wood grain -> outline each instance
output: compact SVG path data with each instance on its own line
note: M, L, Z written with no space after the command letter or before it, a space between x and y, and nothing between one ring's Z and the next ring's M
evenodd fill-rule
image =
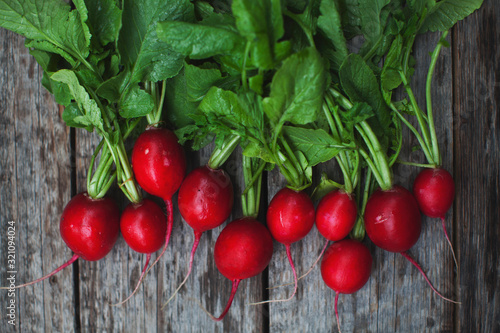
M455 139L454 166L458 195L455 204L455 227L458 232L456 237L459 248L460 269L457 287L462 304L455 313L458 331L463 332L500 332L500 250L499 246L500 232L500 121L499 113L500 101L500 51L499 47L500 10L496 1L485 1L479 13L458 24L454 32L455 46L453 50L455 55L454 70L454 135Z
M69 136L69 130L61 119L57 106L51 96L40 84L42 73L35 61L24 46L24 38L1 29L0 36L2 43L1 63L3 69L0 74L1 93L0 102L2 125L0 136L1 147L0 191L1 213L0 222L1 228L0 247L1 251L0 280L3 287L7 282L7 221L15 221L16 231L15 247L16 263L16 285L34 280L50 272L71 258L71 252L66 246L59 235L59 217L66 202L71 198L71 174ZM75 314L72 271L70 267L65 270L43 282L16 291L16 326L7 325L5 309L9 300L5 291L0 293L2 331L10 332L43 331L75 331Z

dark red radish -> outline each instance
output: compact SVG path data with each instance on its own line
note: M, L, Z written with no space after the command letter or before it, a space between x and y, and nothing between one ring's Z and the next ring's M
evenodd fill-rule
M162 252L151 266L152 267L156 264L165 251L168 245L173 225L173 212L172 197L179 188L184 178L186 170L186 161L183 147L178 143L178 139L174 133L168 129L149 126L137 139L133 147L131 159L133 172L137 182L147 193L162 198L165 202L167 209L167 231L164 248Z
M335 312L339 333L340 331L340 325L337 307L339 294L351 294L361 289L368 281L371 273L372 265L372 257L368 248L360 242L352 239L345 239L332 244L326 251L321 263L321 275L323 280L327 286L335 291Z
M165 238L167 231L167 221L164 213L160 206L150 199L144 199L139 203L130 203L125 207L120 220L120 227L123 238L130 248L139 253L146 254L146 261L138 282L133 292L124 300L116 305L122 304L128 301L137 291L143 279L151 257L151 254L159 250L165 242Z
M70 265L79 258L89 261L96 261L102 259L110 252L117 240L120 232L119 219L120 221L120 212L118 207L114 201L107 197L99 199L92 199L86 192L82 192L73 197L67 204L64 209L60 219L60 233L62 238L66 244L74 253L71 259L50 273L39 279L14 287L19 288L34 284L48 278ZM8 289L11 287L2 287L1 289Z
M343 239L347 236L354 226L357 218L357 205L352 195L342 190L335 190L330 192L321 199L316 209L315 223L318 230L322 236L331 241L338 241Z
M366 232L368 236L374 244L383 249L392 252L403 252L408 250L418 241L421 231L421 215L416 201L411 192L399 185L395 185L390 189L385 191L378 189L371 195L366 205L364 217Z
M271 234L264 225L253 218L249 217L245 217L233 221L224 228L218 237L214 249L214 257L216 266L222 275L232 281L232 290L227 304L219 318L209 314L212 319L216 321L222 320L229 310L240 282L240 281L260 274L268 266L273 254L273 240Z
M185 278L169 299L164 306L170 302L180 289L186 282L192 270L193 259L201 237L203 232L216 228L226 221L229 217L232 210L234 199L233 186L230 178L224 170L220 169L213 169L207 166L201 166L191 171L186 177L182 183L178 195L178 207L181 215L188 225L192 226L194 233L194 241L190 256L188 271Z
M424 215L434 218L440 218L442 223L443 230L448 243L450 246L455 263L458 266L452 244L447 232L445 222L445 216L447 212L451 207L455 196L455 186L453 178L447 170L440 168L426 168L421 171L416 178L413 185L413 193L416 199L420 209Z
M390 252L400 253L418 269L434 292L445 300L456 303L456 302L446 298L439 293L430 282L422 268L408 255L407 251L418 241L421 231L421 214L416 200L410 191L399 185L395 185L390 189L384 191L378 188L370 197L366 205L364 217L366 232L368 236L375 245Z
M304 192L298 192L288 188L283 188L275 194L269 205L267 212L267 224L273 238L277 241L285 245L287 256L293 272L295 288L292 294L288 299L282 300L265 301L260 303L280 301L287 301L292 299L296 293L297 289L297 276L291 253L291 244L300 240L308 234L314 225L315 217L315 210L314 205L310 197Z

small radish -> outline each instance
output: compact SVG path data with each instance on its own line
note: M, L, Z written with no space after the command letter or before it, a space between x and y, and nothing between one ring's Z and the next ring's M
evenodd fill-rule
M418 203L420 210L427 216L434 218L440 218L442 222L442 226L447 240L451 248L454 260L458 267L458 265L453 248L445 226L445 213L451 208L455 194L455 185L452 176L447 170L440 168L426 168L421 171L416 178L413 185L413 193Z
M151 257L151 253L158 251L164 243L167 230L167 222L163 210L153 201L148 199L144 199L139 203L129 203L122 213L120 221L120 227L122 235L126 243L135 251L141 253L146 254L146 262L142 271L138 282L133 292L123 301L115 305L123 304L128 301L137 291L144 276Z
M232 281L232 290L227 304L219 318L209 314L212 319L216 321L222 320L229 310L240 282L240 281L260 274L268 265L272 257L273 251L273 239L267 228L262 224L256 220L250 217L245 217L236 220L228 224L219 235L214 248L214 257L216 266L222 275Z
M227 220L231 213L234 199L233 186L230 178L227 173L220 169L213 169L208 166L202 166L195 169L188 174L184 180L179 190L178 197L178 205L180 213L183 218L194 230L194 241L190 256L188 272L185 278L164 306L170 302L180 289L186 282L192 270L193 259L201 237L202 233L217 227Z
M120 230L119 224L120 214L119 208L111 198L92 199L86 192L82 192L73 197L67 204L64 209L60 219L60 233L62 238L66 244L74 253L71 259L50 273L43 277L22 285L14 287L19 288L39 282L55 274L71 264L79 258L89 261L96 261L101 259L107 255L112 249L118 238ZM0 289L9 289L7 286Z
M164 248L162 252L151 266L152 267L156 264L167 248L171 233L173 224L173 212L172 197L179 188L185 175L186 165L185 155L182 146L178 143L178 139L172 131L166 129L149 126L137 139L134 145L131 158L133 171L137 182L148 193L162 198L165 202L167 209L167 231Z
M352 195L342 190L335 190L330 192L321 199L316 209L315 223L318 230L322 236L331 241L338 241L344 239L349 233L355 225L357 217L357 205Z
M343 190L336 189L326 194L320 201L316 209L315 222L317 228L321 235L326 238L325 244L320 254L308 271L297 279L300 280L308 275L312 271L323 255L328 245L329 241L338 241L344 239L350 232L356 223L357 217L357 205L352 194L348 193Z
M377 189L371 196L366 205L364 217L366 230L367 235L375 245L390 252L400 253L415 266L424 277L426 281L434 292L442 298L448 301L455 303L455 301L446 298L439 293L430 282L428 278L418 263L409 256L407 252L419 239L421 231L421 214L416 200L410 191L398 185L395 185L388 190Z
M361 289L367 282L370 276L372 267L372 257L367 247L360 242L350 239L346 239L335 243L328 248L321 262L321 275L326 285L335 291L335 312L339 333L340 331L340 325L337 307L339 294L351 294Z
M305 192L298 192L288 188L283 188L274 196L269 205L267 212L267 224L270 232L275 240L285 245L287 256L293 272L295 286L292 295L287 299L283 300L267 301L256 303L257 304L268 302L283 301L291 300L296 293L297 289L297 276L294 264L291 255L291 244L300 240L308 234L314 225L315 217L315 211L313 202Z

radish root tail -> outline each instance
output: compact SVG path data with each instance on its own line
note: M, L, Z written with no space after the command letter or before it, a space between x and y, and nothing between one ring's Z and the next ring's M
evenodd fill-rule
M293 274L294 278L294 290L292 294L289 298L285 299L272 300L268 300L254 303L250 303L250 305L256 305L268 303L281 302L286 302L292 300L295 295L297 291L298 287L298 280L294 263L293 262L291 254L291 248L290 244L286 244L286 251L289 262L292 269Z
M460 302L452 300L443 296L442 294L438 292L432 284L423 270L419 264L405 252L401 252L402 255L411 263L416 267L423 276L430 287L438 296L445 300L455 304L461 304Z
M140 277L138 282L135 288L131 294L124 300L118 303L114 304L111 305L114 306L119 306L125 303L130 299L131 299L134 294L136 293L145 277L146 271L147 268L151 258L151 254L147 254L146 261Z
M203 233L196 232L195 230L195 237L194 241L189 260L189 266L188 271L184 279L171 296L167 301L162 307L161 309L163 310L177 294L182 287L187 281L189 276L190 276L192 269L194 257L196 250L200 241L201 235Z
M79 258L79 255L75 254L74 254L71 259L67 261L67 262L60 266L50 273L40 278L30 282L20 285L12 287L0 287L0 290L3 290L16 289L31 285L37 283L46 279L54 275L74 262Z
M167 209L167 232L164 246L162 251L160 254L146 272L146 274L156 265L165 252L168 246L169 241L171 236L173 225L173 207L172 200L170 199L166 199L165 201L164 199Z
M450 247L457 270L458 270L458 262L456 258L454 250L450 239L447 232L445 224L445 218L443 217L441 217L442 225L445 236L448 243Z
M340 333L341 333L339 318L338 311L338 304L339 292L336 292L335 297L335 314L337 323L338 331Z
M298 278L298 282L299 281L307 276L314 268L320 260L322 257L329 243L329 240L326 240L325 244L319 256L318 257L306 273L305 273ZM266 288L270 290L275 289L282 287L287 286L294 284L294 282L290 282L285 284Z
M239 284L241 280L240 279L236 279L232 281L232 288L230 296L227 304L221 315L218 317L216 317L203 307L203 306L198 300L194 299L193 299L199 306L212 320L217 321L221 321L225 316L228 312L230 308L238 288Z

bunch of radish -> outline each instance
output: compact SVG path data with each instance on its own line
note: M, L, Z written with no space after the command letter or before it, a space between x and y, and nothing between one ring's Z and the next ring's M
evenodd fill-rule
M102 140L93 153L87 173L87 191L75 195L67 204L60 218L60 236L74 254L70 260L43 277L17 287L30 285L48 278L79 259L97 261L109 254L121 234L128 247L146 258L136 287L116 306L126 303L137 291L151 269L160 262L170 243L176 211L193 230L194 236L184 278L162 306L163 310L188 282L197 261L195 254L205 231L221 230L213 247L215 265L221 274L232 282L228 303L218 317L205 310L215 322L226 318L241 281L259 275L269 266L276 243L283 244L293 275L293 291L285 299L259 300L251 305L291 301L297 293L300 280L320 263L321 278L335 293L335 312L339 332L340 323L337 309L339 294L352 294L365 286L373 269L369 243L385 251L400 253L417 268L435 293L451 302L435 289L418 263L408 253L422 235L421 214L441 219L446 239L452 247L445 225L445 218L456 193L452 176L443 167L432 111L431 82L437 59L448 32L444 32L432 55L426 83L426 114L418 104L409 82L414 69L411 52L417 35L433 29L431 3L391 2L376 14L387 19L378 30L388 35L369 40L356 53L347 43L354 32L367 33L364 20L352 22L342 16L334 1L300 2L234 0L225 5L194 1L164 1L151 6L137 6L129 0L102 7L96 2L79 2L75 7L58 0L47 0L49 7L69 24L74 37L53 38L53 29L33 23L25 28L25 12L37 10L27 2L1 11L21 20L20 26L0 18L0 25L23 34L45 73L43 83L64 108L63 118L69 126L96 132ZM309 271L299 277L292 257L292 244L303 240L315 226L324 240L324 247ZM428 163L402 161L403 125L414 134ZM393 168L396 163L424 168L414 180L412 191L394 182ZM271 198L262 198L263 174L276 168L286 184ZM335 160L342 175L342 184L324 176L317 185L313 176L316 165ZM240 157L245 187L238 194L231 175L223 167L232 153ZM186 159L186 150L199 150L213 143L210 160L204 165L190 165ZM119 187L128 203L122 209L106 194L113 185ZM241 196L242 213L224 226L231 216L236 194ZM403 88L408 98L402 101L393 99L397 88ZM152 254L162 250L150 266ZM260 211L261 201L266 201L265 211ZM442 21L438 30L448 29ZM108 13L111 22L102 19ZM367 10L362 5L354 11ZM412 126L411 116L419 126Z

